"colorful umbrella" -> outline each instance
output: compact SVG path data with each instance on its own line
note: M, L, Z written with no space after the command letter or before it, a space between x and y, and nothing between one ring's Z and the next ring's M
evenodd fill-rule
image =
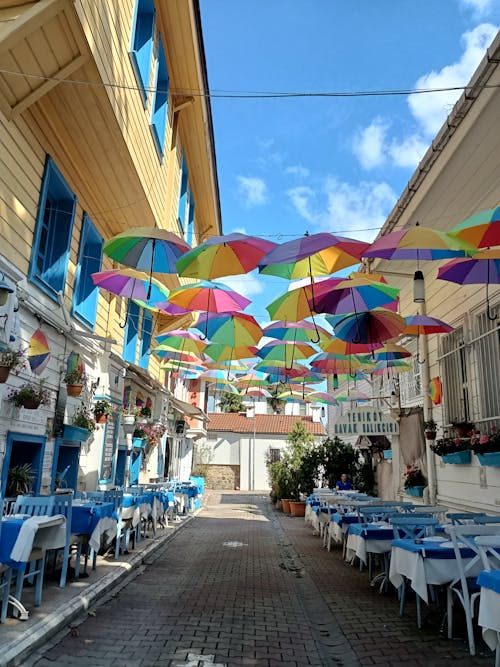
M29 341L28 355L28 359L31 371L37 375L40 375L46 367L50 358L50 350L47 338L39 327L32 335Z
M311 345L302 342L284 341L279 341L275 340L268 343L259 349L257 353L259 357L265 361L283 361L287 366L293 363L294 359L306 359L317 352Z
M286 389L276 395L276 398L286 401L290 401L309 402L309 401L301 392L295 391L291 389Z
M215 236L183 255L177 262L177 270L179 275L198 279L212 280L219 277L249 273L256 268L260 260L277 245L273 242L239 233L234 233L223 236Z
M477 248L485 248L500 245L500 206L495 208L478 213L468 218L450 230L449 234Z
M147 273L128 268L122 268L113 270L103 271L91 274L92 281L96 286L106 290L118 296L130 299L140 300L144 306L153 305L152 302L157 302L166 301L169 294L169 289L159 281L150 277ZM148 291L151 286L151 290L148 298Z
M253 346L242 346L236 347L225 345L222 343L209 343L205 350L205 354L216 362L237 360L254 358L257 353L257 348Z
M396 313L383 309L373 309L375 310L351 314L337 320L334 325L334 330L337 337L348 342L361 343L380 343L396 337L402 332L406 324L404 319Z
M262 330L254 318L250 315L242 313L201 313L198 318L196 325L198 329L203 330L212 343L221 343L228 346L237 347L256 345L260 340L262 336Z
M407 363L403 360L393 360L391 361L381 361L377 362L376 366L370 372L376 375L380 375L386 373L388 376L392 374L403 372L413 371L413 365Z
M200 379L201 379L208 383L229 384L234 382L235 378L228 373L222 370L206 370L200 375Z
M240 372L246 372L249 367L246 362L237 360L225 361L216 362L212 360L210 360L205 363L206 369L219 370L223 370L230 371L235 373Z
M300 320L297 322L289 322L282 320L272 323L263 328L262 333L263 336L269 337L285 341L300 342L310 342L310 336L317 332L322 340L329 340L332 334L325 329L310 322L305 320Z
M376 361L389 361L411 357L412 353L400 345L390 344L386 343L382 348L376 350L374 354Z
M493 320L497 319L497 315L491 312L489 300L489 291L488 289L490 284L500 284L500 249L493 248L481 251L470 258L456 259L451 261L439 268L438 275L438 279L449 281L463 285L468 284L486 284L486 289L487 313L489 319Z
M312 402L322 403L324 404L335 405L336 401L335 397L325 392L315 391L307 394L307 399Z
M141 271L147 271L151 279L153 273L176 274L176 261L185 253L190 250L190 246L182 239L171 232L165 230L154 228L139 227L126 230L107 241L103 247L103 252L112 259L120 263ZM146 301L151 297L148 293Z
M221 283L206 281L200 281L200 282L179 287L170 292L169 302L182 307L188 310L194 310L215 313L226 313L244 310L250 303L250 301L227 286Z
M199 337L190 332L182 330L175 330L165 334L161 333L156 337L160 345L151 350L158 356L165 357L168 352L175 351L182 353L190 353L198 355L206 348L207 344L200 340Z
M323 373L332 374L350 374L359 369L361 369L362 364L354 358L341 359L332 356L326 353L320 353L314 357L310 363L311 367L318 369Z
M363 253L364 257L375 257L383 259L402 260L438 260L455 257L464 257L473 250L470 246L444 232L421 226L417 222L414 226L397 230L380 237Z
M399 288L393 287L384 283L367 280L360 278L343 280L339 283L336 279L324 281L315 289L315 310L320 313L341 314L370 310L377 307L382 307L397 300L399 293Z
M382 343L377 342L371 343L360 343L348 342L338 338L334 338L326 342L320 342L319 346L324 352L338 356L349 356L355 354L363 354L371 352L374 350L382 347ZM337 318L334 322L338 322L343 318Z
M240 389L240 394L245 396L249 396L259 398L272 398L272 394L268 390L263 387L250 387L246 390Z
M402 333L406 335L415 335L417 336L427 334L444 333L448 333L454 330L451 326L436 318L422 315L414 315L406 317L406 325Z
M365 393L360 391L355 390L353 391L349 391L346 393L340 393L335 396L335 400L340 402L351 401L368 401L373 399Z

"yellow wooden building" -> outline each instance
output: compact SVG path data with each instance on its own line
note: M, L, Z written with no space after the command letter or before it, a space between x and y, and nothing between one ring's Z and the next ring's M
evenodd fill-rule
M0 386L0 455L3 495L7 492L8 470L29 463L34 493L52 491L55 483L92 490L100 485L123 484L128 461L124 435L117 410L125 403L151 408L152 417L161 421L169 412L165 374L149 351L157 322L151 312L94 287L90 273L117 267L102 252L103 241L131 227L155 227L175 232L192 245L222 231L214 141L198 0L41 0L0 2L0 277L8 288L6 302L0 306L0 349L24 350L25 363L32 334L40 329L51 353L45 368L17 367ZM110 400L114 414L85 442L68 439L64 426L82 406L91 410L96 400ZM138 453L131 479L162 477L168 450L163 436L161 445ZM37 383L41 378L50 396L37 410L14 406L8 395L26 383ZM69 359L85 365L86 383L80 398L67 397L63 380ZM168 287L175 285L175 276L159 276ZM177 402L173 418L182 416L182 402Z

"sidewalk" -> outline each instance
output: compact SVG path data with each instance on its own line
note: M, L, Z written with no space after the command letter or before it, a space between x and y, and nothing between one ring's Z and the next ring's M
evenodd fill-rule
M59 576L53 581L46 582L43 589L42 604L39 608L33 606L34 588L24 585L22 602L30 613L27 622L8 617L5 624L0 625L0 667L9 667L23 664L23 660L37 647L43 644L53 635L68 625L111 590L117 588L158 549L167 542L183 527L192 520L192 516L181 517L180 522L169 521L168 527L164 529L159 528L155 538L149 528L148 538L142 538L128 555L122 555L117 562L110 556L103 557L98 556L96 570L92 571L90 559L88 567L88 577L81 577L77 580L73 579L62 589L58 587Z

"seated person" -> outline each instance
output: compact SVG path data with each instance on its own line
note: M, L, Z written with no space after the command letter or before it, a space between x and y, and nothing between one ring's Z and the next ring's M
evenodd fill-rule
M350 490L354 489L350 481L348 481L347 474L345 474L345 473L341 475L341 479L340 480L336 482L336 490Z

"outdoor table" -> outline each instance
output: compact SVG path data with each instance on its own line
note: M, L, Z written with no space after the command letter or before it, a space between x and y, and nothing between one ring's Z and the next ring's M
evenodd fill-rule
M327 541L328 550L330 550L332 540L338 543L345 542L345 536L350 524L359 523L359 517L357 513L351 512L342 514L338 512L331 513L330 521L328 525L328 534Z
M89 545L95 552L99 551L101 544L101 536L106 535L110 541L116 535L117 527L117 519L114 508L114 504L110 502L93 502L73 500L72 510L71 533L75 535L85 535L89 537Z
M442 536L437 535L424 538L417 542L413 539L398 539L392 541L389 580L397 589L403 584L405 576L409 581L413 590L427 603L428 599L427 586L448 584L459 575L459 567L455 557L453 543ZM461 551L464 564L475 557L475 552L468 548L462 548ZM480 562L477 562L477 570L471 567L470 576L476 576L482 569Z
M500 653L500 569L493 571L484 571L480 573L476 583L481 587L478 623L483 629L482 634L484 640L491 650L496 650Z
M394 538L392 525L382 522L375 522L370 524L360 523L352 523L348 525L346 549L346 559L351 562L356 555L364 565L368 564L368 553L383 554L390 552L392 547L392 542Z
M32 517L25 515L21 516L2 517L0 548L0 562L16 570L24 570L31 552L35 548L44 550L64 548L66 541L66 521L63 515L47 516L43 515Z

